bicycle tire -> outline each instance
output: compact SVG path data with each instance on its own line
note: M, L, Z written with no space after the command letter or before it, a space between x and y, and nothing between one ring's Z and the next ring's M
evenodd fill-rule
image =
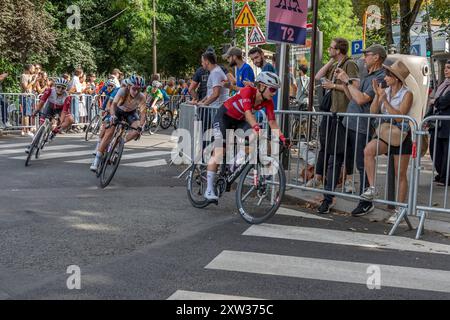
M187 192L188 198L192 205L196 208L204 208L209 205L209 201L203 197L207 182L206 177L206 165L201 165L193 164L188 176L187 183ZM193 189L194 185L200 186L199 192L197 192Z
M41 137L43 135L44 131L46 128L43 124L38 130L30 146L29 152L28 152L26 161L25 162L25 166L29 166L32 155L39 143L40 143Z
M279 182L278 183L280 187L279 193L276 196L277 198L274 205L260 216L257 217L252 213L244 208L243 200L242 194L247 177L249 173L255 166L254 164L249 164L244 170L241 175L241 177L237 187L236 194L236 202L239 213L244 220L245 221L250 224L260 224L266 221L272 217L276 212L281 204L282 199L284 195L286 184L286 180L284 170L279 162L273 159L278 164L277 173L278 180L274 179ZM256 166L262 166L258 163ZM261 179L261 177L258 178Z
M160 125L161 120L161 116L159 116L157 121L156 122L156 123L153 122L154 118L154 114L152 113L150 113L150 114L147 119L148 119L147 121L148 125L147 130L151 135L156 133L157 132Z
M90 122L86 130L85 137L85 141L88 141L93 138L93 136L97 134L98 130L98 123L100 119L100 116L97 114Z
M172 125L173 117L173 112L167 109L160 112L160 125L163 130L167 129Z
M125 142L123 138L120 138L120 139L115 146L107 155L104 163L102 169L100 179L100 184L101 188L104 188L109 185L115 174L119 165L122 155L124 147ZM113 161L112 166L112 170L110 174L106 177L106 171L109 166L111 161Z

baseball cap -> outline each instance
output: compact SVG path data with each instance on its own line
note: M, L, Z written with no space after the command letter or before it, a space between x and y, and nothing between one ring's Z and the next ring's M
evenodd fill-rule
M378 54L383 60L386 59L387 55L386 51L384 47L378 44L374 44L362 51L363 53L370 52L374 54Z
M227 52L226 54L222 55L223 59L227 59L229 57L235 55L233 56L242 57L243 55L243 53L241 49L237 47L230 47Z

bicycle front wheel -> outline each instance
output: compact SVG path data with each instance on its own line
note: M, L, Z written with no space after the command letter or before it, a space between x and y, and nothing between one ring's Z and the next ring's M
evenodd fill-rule
M43 136L46 129L46 127L45 125L41 125L35 135L28 151L27 157L25 162L25 166L29 166L30 162L31 159L33 155L39 147L41 140L42 136Z
M242 173L236 192L236 202L239 213L244 220L251 224L259 224L264 222L271 218L277 211L281 203L282 197L284 196L286 180L284 170L277 160L270 158L267 165L257 164L249 164Z
M107 155L103 164L102 169L100 176L100 185L102 189L109 185L115 174L119 165L123 151L125 142L123 138L120 138L119 140L112 149Z
M209 204L208 200L204 198L204 194L206 190L207 186L207 174L206 165L194 164L191 168L187 181L187 191L188 197L192 205L197 208L204 208Z

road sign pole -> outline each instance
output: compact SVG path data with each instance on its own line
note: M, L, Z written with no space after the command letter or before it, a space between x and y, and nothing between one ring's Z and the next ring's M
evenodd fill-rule
M248 31L248 27L246 27L245 30L245 59L247 60L245 60L248 64L248 60L249 44L248 39L249 35Z
M317 47L316 44L317 40L318 18L318 12L319 0L313 0L313 21L312 32L311 55L311 62L310 66L311 84L309 89L308 102L308 111L312 111L314 100L314 95L315 79L316 72L315 68L316 62L316 51Z
M234 25L236 17L235 16L235 2L234 0L230 0L232 1L232 37L233 35L232 42L232 46L236 47L236 30Z

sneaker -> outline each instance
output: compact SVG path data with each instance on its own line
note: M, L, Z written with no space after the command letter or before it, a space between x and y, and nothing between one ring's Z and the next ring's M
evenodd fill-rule
M347 193L353 193L354 191L353 185L353 181L349 180L346 180L344 186L344 192Z
M213 191L207 190L204 195L205 199L210 200L218 200L218 196L215 195Z
M321 205L319 207L316 212L320 214L326 214L330 213L330 211L331 205L326 201L322 201Z
M352 216L357 217L365 215L373 211L374 209L374 205L370 202L361 202L357 205L359 206L352 211Z
M363 194L361 194L361 198L368 201L372 201L375 198L376 194L376 190L374 186L369 186Z
M5 124L6 127L12 127L12 126L9 122L8 120Z
M393 214L387 219L387 223L390 224L395 224L395 223L400 215L401 213L401 209L397 208L396 207L394 214Z
M315 178L312 178L307 182L305 186L309 188L314 188L323 189L323 181L321 181Z
M96 172L98 168L98 166L100 162L100 157L98 157L96 156L91 166L90 165L90 170L94 172Z
M28 131L27 134L29 136L32 138L34 137L34 133L30 131Z
M27 155L30 151L31 146L29 145L28 145L25 150L25 152Z
M5 124L2 122L0 122L0 129L6 129L6 124Z

